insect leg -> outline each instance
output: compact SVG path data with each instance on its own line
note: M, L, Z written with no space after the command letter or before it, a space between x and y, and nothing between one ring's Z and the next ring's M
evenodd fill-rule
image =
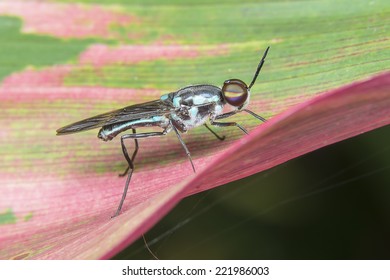
M244 109L242 110L250 114L254 117L261 121L266 122L266 119L249 110L248 109Z
M231 126L236 126L242 130L245 134L248 134L248 131L240 125L235 122L228 122L226 123L216 122L212 120L211 123L213 125L222 127ZM241 111L234 111L230 112L216 116L215 119L222 119L227 118L234 115ZM244 111L250 114L254 117L261 121L266 122L266 119L262 117L247 109L243 109L242 111Z
M207 129L218 139L222 141L225 140L226 137L224 136L220 137L222 136L220 136L215 132L206 124L204 124Z
M226 113L216 116L215 119L222 119L227 118L238 113L240 111L233 111Z
M216 122L212 120L211 120L210 124L216 126L220 127L235 126L242 130L245 134L248 134L248 131L243 127L239 124L235 122Z
M215 119L223 119L231 116L236 114L240 112L241 111L233 111L231 112L230 112L216 116ZM261 121L266 122L266 119L247 109L243 109L242 111L244 111L250 114L254 117Z
M189 151L181 137L176 127L174 126L172 126L173 130L175 131L176 135L177 136L185 151L189 159L193 169L194 173L196 172L195 169L194 164L193 164L191 156Z
M122 196L122 197L116 212L115 213L112 217L113 218L119 215L120 212L127 194L128 189L134 169L134 164L132 158L129 157L127 150L124 144L124 140L129 138L134 139L144 138L156 136L162 136L167 134L168 130L167 129L162 132L137 133L130 134L126 134L121 137L122 150L125 158L129 165L129 169L128 176L126 181L124 190ZM136 150L133 154L134 158L136 154ZM133 132L135 131L133 128Z
M124 177L128 172L130 168L129 164L126 169L123 173L119 173L118 176L120 177Z
M139 147L138 140L136 139L134 139L135 145L135 149L131 158L131 162L134 162L134 160L137 154ZM130 169L130 165L128 165L128 166L124 172L120 174L119 173L119 177L123 177L124 176L128 173ZM124 154L127 154L127 150L124 144L122 139L121 138L122 150ZM134 135L136 133L136 129L132 129Z

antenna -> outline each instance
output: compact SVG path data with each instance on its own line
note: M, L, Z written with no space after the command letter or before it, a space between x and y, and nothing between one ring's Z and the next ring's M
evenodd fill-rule
M265 58L267 55L268 51L270 47L268 46L266 50L263 55L262 59L260 61L254 76L252 81L249 86L248 89L252 89L251 88L254 84L264 63L265 59Z

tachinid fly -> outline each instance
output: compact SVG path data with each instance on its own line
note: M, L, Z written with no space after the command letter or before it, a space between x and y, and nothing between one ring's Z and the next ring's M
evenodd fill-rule
M251 82L248 87L244 82L238 79L234 79L226 80L221 88L211 85L198 85L188 86L178 90L161 96L159 100L133 105L110 112L99 115L68 125L57 130L57 135L62 135L74 133L96 128L101 128L97 136L104 141L111 140L120 133L125 131L131 129L132 133L121 135L121 144L123 153L128 165L127 169L120 176L128 175L122 197L116 212L113 217L117 216L120 212L127 193L129 185L134 169L134 162L139 147L137 139L165 135L173 130L184 149L188 157L194 172L195 168L191 158L190 153L182 139L180 134L198 126L203 125L220 140L225 139L216 134L206 123L208 120L211 125L220 127L235 126L242 130L246 135L248 131L236 122L220 122L216 120L224 119L243 111L262 121L266 119L245 108L249 104L250 90L254 84L264 63L269 47L264 52ZM136 128L141 127L149 127L156 126L163 128L161 132L136 133ZM125 139L134 139L135 145L135 150L130 158L124 142ZM223 114L223 109L226 104L230 105L234 110Z

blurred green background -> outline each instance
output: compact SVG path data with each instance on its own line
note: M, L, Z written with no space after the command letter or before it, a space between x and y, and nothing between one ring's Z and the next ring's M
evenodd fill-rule
M186 198L167 216L145 235L151 251L162 259L390 259L390 125L370 132L323 148L266 171L212 190ZM119 254L113 259L150 259L154 257L147 251L142 238Z

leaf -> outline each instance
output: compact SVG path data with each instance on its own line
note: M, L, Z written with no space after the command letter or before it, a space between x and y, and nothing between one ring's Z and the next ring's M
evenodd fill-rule
M2 187L4 196L11 202L19 219L26 209L36 208L37 215L32 214L29 224L19 221L14 225L4 226L2 233L2 245L7 248L2 250L2 257L21 256L32 258L107 258L118 252L149 228L174 206L183 196L210 188L256 173L323 146L390 123L390 97L388 93L390 86L390 72L369 80L348 86L328 93L294 107L277 116L231 146L226 150L213 156L195 160L195 164L200 172L195 175L190 175L188 164L171 164L152 171L141 171L135 176L123 214L114 219L109 218L115 198L120 196L113 190L103 188L112 180L107 176L91 178L79 178L75 176L65 180L46 176L15 184L16 178L7 178ZM27 253L18 251L21 244L30 249ZM26 226L28 235L23 235ZM5 201L0 201L3 206ZM15 232L19 233L16 238Z
M0 166L0 258L19 258L83 259L108 258L129 244L155 223L184 196L220 185L261 171L318 148L389 123L389 73L321 95L324 91L388 70L387 24L388 12L385 1L376 1L373 5L360 0L352 6L347 1L330 4L320 1L311 2L304 7L298 2L253 3L247 2L228 4L220 2L214 6L181 4L159 5L152 1L147 5L94 6L42 2L43 9L28 8L29 14L9 11L14 1L3 1L0 5L0 24L2 40L0 58L2 83L0 87L0 152L2 159ZM260 56L266 45L271 45L270 52L257 84L253 88L250 109L271 120L261 126L247 114L241 114L234 119L253 131L246 138L235 128L216 131L228 137L222 144L203 128L195 129L183 137L193 156L198 173L194 176L180 145L174 135L142 141L135 172L122 214L114 219L110 219L121 196L124 180L116 176L126 168L118 138L107 144L97 140L95 131L61 137L55 137L55 130L61 126L86 117L135 103L158 98L162 94L192 83L209 83L219 85L226 79L236 77L249 82ZM104 23L105 33L74 34L49 32L36 28L25 30L26 23L45 18L45 14L59 8L80 13L83 27L93 11L99 10L105 15L112 12L138 20L125 23L109 17L109 24ZM26 34L19 31L20 21L8 16L21 16ZM58 23L64 23L64 17L58 16ZM42 32L56 37L41 36ZM81 39L91 36L95 39Z
M103 258L112 257L149 228L147 224L140 222L139 228L133 227L138 215L146 215L155 209L154 213L163 217L170 205L175 205L182 197L195 193L245 177L267 169L301 155L322 147L382 126L390 124L390 97L388 93L390 88L390 72L359 83L357 83L335 90L303 103L284 112L258 128L248 136L241 139L217 157L206 159L201 172L192 177L147 201L147 206L133 213L127 212L121 218L123 223L120 227L111 229L113 234L119 235L122 228L132 228L133 234L129 235L126 239L110 252L103 256ZM154 223L157 217L150 217Z
M88 7L78 4L71 4L67 5L52 3L44 3L12 1L3 1L0 4L0 14L10 15L22 17L24 21L23 31L27 33L34 33L49 34L60 37L69 38L77 38L94 37L109 38L113 36L110 30L110 25L114 23L119 26L123 26L128 24L132 24L138 20L133 16L122 14L116 11L95 5ZM54 24L59 21L60 24ZM53 24L46 24L49 22Z

